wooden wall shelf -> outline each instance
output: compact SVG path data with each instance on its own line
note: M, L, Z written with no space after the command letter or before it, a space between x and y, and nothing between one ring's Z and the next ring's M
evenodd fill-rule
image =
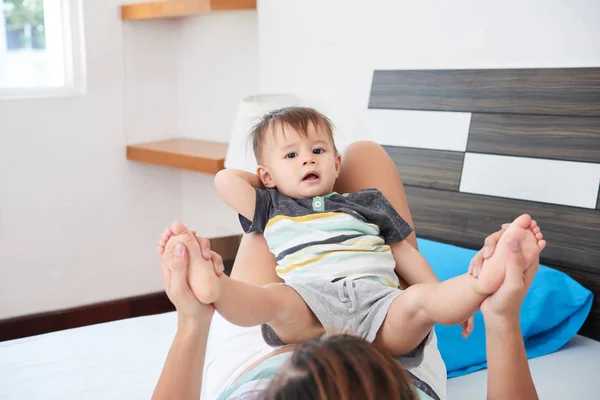
M212 174L216 174L219 170L224 169L224 163L228 146L224 143L211 142L193 139L179 138L141 144L127 146L127 159L133 161L148 163L156 165L202 172Z
M122 20L137 20L148 19L171 18L190 16L197 15L220 10L239 10L256 9L257 0L165 0L163 1L157 1L126 5L121 5L121 16Z

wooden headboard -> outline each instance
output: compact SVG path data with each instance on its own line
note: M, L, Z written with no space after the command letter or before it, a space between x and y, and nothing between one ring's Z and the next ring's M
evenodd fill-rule
M480 248L486 235L523 213L529 213L538 221L549 244L542 254L542 263L563 271L594 292L595 298L591 313L580 333L600 341L600 68L572 68L566 69L420 70L374 71L369 106L370 133L384 146L397 165L405 184L410 208L418 236L474 249Z

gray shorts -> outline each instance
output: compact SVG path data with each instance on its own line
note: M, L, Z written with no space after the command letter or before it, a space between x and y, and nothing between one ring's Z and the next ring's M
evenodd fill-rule
M366 277L357 279L345 278L333 281L321 280L289 283L285 284L297 291L324 327L327 335L345 333L358 335L369 342L374 340L386 317L392 302L402 293L402 289L389 287L371 278ZM434 399L440 399L427 384L422 382L409 371L419 366L423 360L425 347L432 339L431 331L414 350L408 353L394 358L403 365L413 380L418 387ZM266 343L272 346L279 346L284 345L272 328L265 324L262 328L262 333Z
M393 300L402 293L402 289L389 287L370 277L356 279L348 278L343 278L332 281L324 280L316 280L299 283L285 283L299 294L321 323L328 334L352 333L359 336L370 342L374 340L385 318Z

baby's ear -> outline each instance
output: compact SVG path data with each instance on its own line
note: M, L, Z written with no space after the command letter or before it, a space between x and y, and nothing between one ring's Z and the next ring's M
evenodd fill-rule
M270 173L269 169L261 165L260 164L257 168L257 172L256 173L263 185L267 188L273 188L276 186L272 178L271 171Z
M339 175L341 167L341 156L338 152L335 157L336 157L335 164L336 173L336 177L339 177Z

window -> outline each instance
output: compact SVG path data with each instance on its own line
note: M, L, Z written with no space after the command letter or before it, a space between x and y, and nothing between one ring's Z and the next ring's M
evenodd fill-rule
M28 97L65 95L83 92L84 87L83 36L81 29L81 13L80 0L0 0L0 97Z

